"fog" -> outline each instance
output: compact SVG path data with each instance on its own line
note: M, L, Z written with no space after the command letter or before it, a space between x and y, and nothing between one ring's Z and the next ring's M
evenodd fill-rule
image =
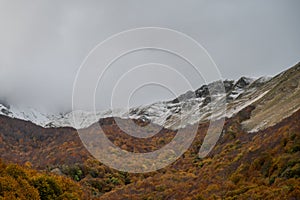
M139 0L117 1L111 0L103 1L64 1L54 0L42 1L0 0L0 99L5 100L13 104L24 104L30 106L40 106L53 112L70 110L72 106L72 91L77 72L84 59L95 46L112 35L129 29L141 27L160 27L177 30L188 35L193 38L205 48L219 68L222 78L227 79L236 79L244 75L254 77L265 75L274 75L300 61L300 12L300 0L254 0L250 1L242 0L237 1L195 0L180 1L174 0L160 1L156 0L148 1ZM178 70L190 81L191 86L195 89L205 83L213 80L209 78L197 77L189 65L175 56L159 51L144 50L127 56L114 63L110 71L103 79L102 90L96 92L97 109L102 110L108 109L111 105L110 98L116 82L130 67L145 63L166 63ZM175 92L154 84L143 87L136 86L136 91L130 98L124 94L118 92L116 105L120 107L128 103L133 106L171 98L190 89L179 82L175 74L171 73L163 78L174 86ZM122 91L132 85L134 77L158 77L155 70L148 70L146 75L143 71L137 71L122 83Z

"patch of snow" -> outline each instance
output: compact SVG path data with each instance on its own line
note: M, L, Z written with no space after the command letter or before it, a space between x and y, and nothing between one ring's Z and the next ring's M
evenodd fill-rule
M135 107L128 110L122 109L103 111L99 112L73 111L69 113L56 115L54 114L45 114L32 108L18 107L12 106L8 108L0 104L0 114L8 116L13 118L17 118L32 122L43 127L73 127L78 129L87 127L98 121L100 118L115 117L126 119L140 119L149 120L153 123L172 129L182 128L190 124L194 124L202 120L208 120L212 117L230 117L244 108L253 103L265 95L268 91L261 94L255 98L251 96L256 91L255 87L248 87L255 79L243 77L239 80L240 84L235 85L233 89L230 90L228 95L230 103L230 108L224 114L224 109L218 107L218 105L212 102L216 102L221 101L224 96L219 94L213 95L210 98L218 101L211 101L207 96L186 98L179 102L174 102L170 101L166 102L158 102L148 105ZM269 78L262 78L258 81L265 81ZM243 97L248 94L247 98ZM74 118L76 119L76 123L74 122Z
M226 111L226 117L230 118L231 117L235 114L237 113L248 106L252 104L263 97L264 96L270 91L268 90L264 92L255 98L251 100L244 102L245 101L236 104L234 107L229 110Z
M268 81L273 77L271 76L264 76L259 78L255 81L259 83L264 83Z

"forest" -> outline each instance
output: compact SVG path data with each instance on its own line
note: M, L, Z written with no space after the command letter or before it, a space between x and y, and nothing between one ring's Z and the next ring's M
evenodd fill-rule
M254 133L245 132L241 125L242 121L249 118L251 112L254 108L249 106L233 117L226 120L223 133L217 144L207 157L200 159L197 154L209 124L203 123L199 125L197 134L190 148L175 162L169 166L155 172L140 174L133 174L114 170L100 163L84 148L75 130L71 128L54 128L46 129L21 120L0 116L0 149L2 161L0 167L0 199L154 199L270 199L300 199L300 110L276 125ZM177 132L163 128L156 136L138 141L137 139L126 134L118 127L113 118L108 118L98 121L108 138L115 144L128 151L137 152L152 151L169 142ZM94 135L92 126L85 131ZM135 123L144 126L143 122L136 119ZM149 131L158 126L150 124ZM184 130L189 131L189 126ZM123 120L125 126L127 121Z

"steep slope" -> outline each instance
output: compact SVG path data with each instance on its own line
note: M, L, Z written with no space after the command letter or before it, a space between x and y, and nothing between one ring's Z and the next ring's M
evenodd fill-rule
M259 80L251 81L242 79L237 82L225 82L229 111L221 137L216 145L209 155L203 159L199 159L198 153L209 125L208 121L204 120L198 125L196 137L187 152L171 165L159 171L140 175L117 172L101 164L90 155L83 146L75 129L71 128L44 128L29 122L0 115L0 155L5 161L26 164L30 163L32 167L50 172L68 176L79 182L87 194L85 199L207 199L300 199L300 193L300 110L293 110L299 106L298 87L293 81L299 82L298 75L300 69L296 66L270 80ZM150 106L138 115L139 109L131 115L136 115L135 123L140 126L149 125L149 134L157 128L161 128L160 132L152 137L144 139L135 138L125 133L116 123L114 118L105 118L98 121L109 140L122 149L133 152L145 152L154 151L169 143L177 131L163 128L151 123L151 118L156 111ZM282 116L274 120L258 132L248 133L247 123L259 116L269 119L271 113L259 108L266 105L276 109L276 102L281 106L285 103L289 103L285 110L276 110L281 114L287 113L289 117ZM199 105L203 105L202 110L210 103L209 96L207 96L207 85L196 91L196 96L185 94L178 98L183 98L185 102L200 101L189 109L195 109L196 120ZM181 112L175 105L180 105L180 100L176 100L157 104L169 105L163 113L173 110L168 114L175 115ZM119 119L131 132L135 130L128 119ZM98 124L94 124L84 130L88 133L96 131L92 128ZM197 125L187 125L180 131L189 132L190 128ZM285 94L287 87L290 94ZM156 110L160 110L161 106L157 106ZM0 185L4 180L0 178ZM276 101L272 101L274 97Z
M17 119L13 119L5 116L0 116L0 152L1 158L5 160L23 164L28 161L36 168L44 169L48 165L71 164L83 161L91 157L87 150L83 146L79 137L75 129L69 128L44 128L29 122Z
M214 88L220 87L220 81L214 82L207 85L204 85L195 91L189 91L186 93L171 101L164 101L158 102L148 105L143 105L138 107L132 108L128 111L120 109L121 110L116 110L96 113L96 118L93 113L74 111L53 122L53 126L71 126L77 128L85 128L96 122L96 119L108 117L119 117L125 119L139 119L145 121L154 123L167 128L175 130L201 121L205 121L209 120L214 110L214 105L217 101L222 99L223 96L217 92L213 94L210 94L210 90L219 90ZM256 87L266 82L269 79L265 77L257 80L251 78L242 77L237 82L228 80L223 81L226 98L227 103L232 103L231 108L226 111L230 114L226 116L231 116L247 106L242 105L249 105L254 100L245 99L236 101L238 97L242 96L245 93L250 93L256 91ZM80 121L78 125L75 125L72 120L73 114L79 117L75 117ZM222 116L222 111L213 114ZM214 97L215 101L211 101ZM258 83L253 85L252 83Z
M2 159L24 164L30 162L33 167L68 176L79 182L88 196L84 199L206 199L298 199L300 195L300 115L300 110L273 126L261 131L250 134L243 130L241 123L250 118L251 112L255 110L255 106L248 106L226 121L222 135L212 152L205 159L199 159L198 153L209 124L206 122L199 125L196 137L188 151L173 164L156 172L138 175L118 172L103 165L91 157L82 145L75 130L71 128L43 128L28 122L3 116L0 117L0 154ZM112 142L124 150L135 152L147 152L156 150L168 143L177 132L163 128L156 136L145 139L133 138L122 131L112 118L100 119L99 124ZM121 123L130 127L130 120L122 119ZM144 121L139 120L135 122L141 126L145 125ZM85 131L93 131L93 125ZM190 131L189 127L185 127L182 131ZM151 127L157 127L154 123Z
M265 85L263 89L269 92L262 98L257 101L253 104L256 108L252 113L251 118L243 123L245 129L251 132L264 129L270 126L274 125L283 119L289 116L300 108L300 62L297 65L282 73L278 75L271 80Z
M120 109L97 112L96 115L92 112L78 111L73 111L69 113L61 114L49 114L40 112L32 108L12 106L0 103L0 115L3 115L32 122L43 127L73 127L78 129L87 127L91 125L101 118L112 117L119 117L125 119L139 119L157 124L166 127L164 128L178 129L190 124L194 124L200 121L205 121L209 119L215 109L213 104L217 101L212 101L212 99L222 99L222 94L217 93L211 94L209 88L212 90L219 87L220 82L214 82L207 85L204 85L195 91L190 91L180 96L172 101L164 101L132 108L129 111ZM230 105L227 110L227 116L230 116L236 113L247 105L251 104L258 96L252 95L253 92L259 90L259 86L267 81L267 78L261 78L257 80L251 78L242 77L237 82L227 80L223 81L226 96L226 100ZM247 94L253 99L247 98L239 98ZM75 125L73 116L76 116L76 118L79 122ZM222 112L215 113L221 117Z
M25 107L19 107L10 105L6 103L2 103L2 105L0 101L0 115L8 116L8 117L20 119L27 121L30 121L34 123L39 125L44 126L50 122L51 122L51 116L47 116L47 115L40 112L33 108Z
M120 109L118 110L111 110L94 113L82 111L73 111L69 113L61 114L44 114L32 108L10 106L6 104L0 104L0 115L3 115L28 121L44 127L73 127L78 129L88 127L102 118L113 117L117 117L125 119L139 119L147 122L151 122L167 128L175 130L186 126L192 124L209 120L212 115L219 117L230 117L249 105L254 105L257 107L252 116L249 120L243 123L245 128L251 132L271 126L293 113L299 108L299 84L300 76L299 63L297 65L273 78L267 77L262 77L258 79L243 77L237 81L223 80L226 98L226 114L220 111L214 112L214 107L212 99L222 100L222 96L217 93L210 94L209 88L218 87L219 82L215 82L205 85L194 91L190 91L171 101L163 101L132 108L129 111ZM74 116L76 116L78 123L74 123Z
M248 107L232 118L227 120L222 137L214 149L207 158L201 159L197 158L197 151L201 142L201 134L197 135L196 139L189 151L181 158L173 164L160 172L156 174L152 174L147 178L142 178L133 183L105 194L99 199L196 199L283 199L296 200L300 198L300 121L300 110L290 116L279 123L262 131L250 134L242 130L241 122L249 117L254 107ZM204 129L199 128L199 133Z

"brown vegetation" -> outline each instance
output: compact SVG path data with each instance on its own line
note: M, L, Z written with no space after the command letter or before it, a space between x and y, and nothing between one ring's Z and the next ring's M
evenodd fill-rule
M300 110L276 125L265 130L254 133L246 133L240 123L250 117L251 111L255 108L250 106L240 112L232 118L226 120L222 136L213 150L205 159L198 159L198 152L209 124L199 124L198 133L192 145L186 153L173 164L156 172L144 174L131 174L115 171L103 165L94 159L83 147L75 130L70 128L45 129L24 121L0 116L0 148L1 158L7 161L14 162L27 166L22 168L17 165L6 165L1 162L0 173L0 199L18 194L20 199L48 199L42 197L44 185L52 185L48 191L54 199L74 199L78 198L89 199L221 199L300 199ZM145 152L152 151L168 143L174 136L176 132L162 128L159 134L148 139L139 140L125 134L114 122L113 118L107 118L99 122L110 140L115 144L126 150L136 152ZM7 166L14 166L22 171L16 178L13 171ZM27 167L39 169L44 171L43 173L35 171ZM150 125L149 130L156 127L156 125ZM83 190L84 196L81 196L81 186ZM52 174L60 172L62 176ZM126 125L126 119L121 121ZM91 127L86 131L93 131ZM184 130L188 131L189 127Z

